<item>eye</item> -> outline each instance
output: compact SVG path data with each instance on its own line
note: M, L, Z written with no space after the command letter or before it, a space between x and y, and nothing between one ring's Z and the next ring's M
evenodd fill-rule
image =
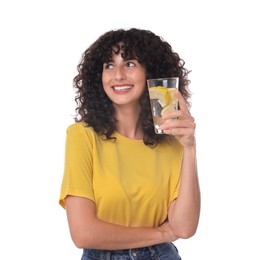
M111 63L105 63L104 66L105 69L111 69L115 66Z
M133 61L129 61L126 63L127 67L135 67L136 65Z

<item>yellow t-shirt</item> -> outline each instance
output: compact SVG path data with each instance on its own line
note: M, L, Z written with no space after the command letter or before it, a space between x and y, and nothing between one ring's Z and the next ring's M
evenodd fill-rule
M65 199L67 195L73 195L88 198L95 202L97 210L97 217L107 222L125 226L138 227L153 227L158 226L164 222L167 217L169 203L177 197L179 188L182 157L182 147L174 138L171 143L164 142L153 148L145 145L142 140L133 140L114 132L117 141L103 139L103 137L99 135L90 127L86 127L81 123L75 123L68 127L67 131L65 159L65 166L59 204L65 207Z

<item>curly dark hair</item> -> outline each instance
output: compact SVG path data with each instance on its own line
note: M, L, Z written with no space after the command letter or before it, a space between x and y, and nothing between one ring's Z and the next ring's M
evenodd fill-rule
M189 105L188 99L190 95L188 88L190 82L187 77L189 71L184 68L185 62L181 59L177 53L173 51L171 46L159 36L150 31L133 28L128 30L121 29L109 31L101 36L83 53L81 61L77 67L78 74L73 81L76 92L75 100L77 104L76 110L77 114L76 122L84 122L89 126L93 127L94 131L108 139L115 139L112 135L116 129L116 125L115 110L111 101L106 94L103 88L102 81L102 76L103 64L110 62L115 46L122 51L123 60L136 59L146 67L146 79L152 78L179 77L179 90ZM142 110L140 115L144 136L143 141L146 145L155 146L165 138L165 135L157 135L154 130L147 87L141 98L140 102Z

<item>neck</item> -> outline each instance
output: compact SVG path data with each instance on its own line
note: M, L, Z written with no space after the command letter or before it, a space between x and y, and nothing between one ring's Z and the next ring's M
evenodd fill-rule
M115 108L115 113L117 121L116 130L116 131L122 135L131 139L135 139L139 140L143 139L143 132L141 124L139 120L140 112L140 108L138 107L133 107L127 108L123 107L125 108Z

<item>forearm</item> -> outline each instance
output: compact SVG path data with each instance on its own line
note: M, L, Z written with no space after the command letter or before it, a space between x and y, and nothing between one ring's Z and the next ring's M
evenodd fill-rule
M75 244L80 248L90 248L112 250L126 249L142 247L149 246L165 242L170 242L177 239L177 237L172 235L171 231L169 232L160 228L143 228L125 227L104 222L96 219L92 224L85 229L80 230L80 234L78 232L76 241L74 240Z
M68 220L71 236L76 246L80 248L88 248L113 250L114 249L124 249L148 246L165 242L170 242L176 240L177 238L174 234L170 224L167 222L159 227L155 228L127 227L109 223L101 220L96 217L96 208L94 202L85 198L73 196L68 196L66 199L66 208Z
M196 156L196 150L194 145L190 147L184 148L184 152L183 156L181 176L181 181L180 188L178 196L176 200L169 209L169 221L174 231L179 237L186 238L191 237L196 231L198 225L200 210L200 193L198 177L197 173Z

